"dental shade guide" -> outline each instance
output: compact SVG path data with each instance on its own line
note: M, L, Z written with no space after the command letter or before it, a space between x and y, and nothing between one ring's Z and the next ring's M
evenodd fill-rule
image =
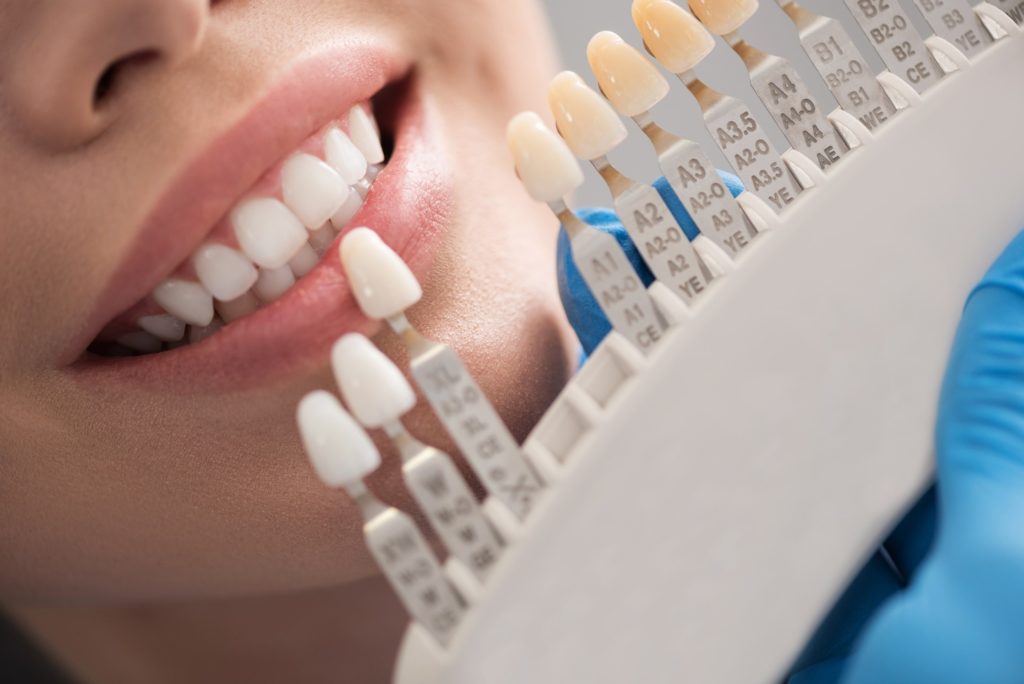
M423 291L408 267L370 228L357 228L348 232L341 241L340 254L352 290L363 313L374 320L385 320L408 348L412 375L440 420L492 498L491 505L495 516L504 517L503 506L514 519L524 520L542 492L543 482L523 456L518 444L482 391L451 347L425 338L409 323L404 311L420 300Z

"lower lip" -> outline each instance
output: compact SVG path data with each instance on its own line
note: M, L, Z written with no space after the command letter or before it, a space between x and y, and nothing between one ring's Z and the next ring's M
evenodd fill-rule
M167 393L191 394L250 389L274 383L305 368L320 367L332 343L345 332L370 332L377 324L362 316L351 293L336 248L344 232L324 255L319 264L282 297L251 315L226 325L218 333L198 343L155 354L129 358L86 357L67 369L77 380L90 385L126 384ZM395 118L396 141L391 160L376 180L364 206L349 226L370 226L404 258L419 278L428 270L450 213L451 178L430 107L414 87Z

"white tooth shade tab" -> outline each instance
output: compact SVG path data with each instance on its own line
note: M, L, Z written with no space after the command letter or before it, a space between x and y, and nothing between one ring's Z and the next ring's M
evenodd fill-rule
M370 228L360 227L350 231L343 237L340 247L341 259L352 291L363 313L373 319L385 319L399 314L420 300L422 293L421 286L405 262Z
M715 43L713 38L705 27L692 15L682 7L669 0L634 0L632 7L632 18L641 35L648 50L663 66L673 73L680 74L693 69L713 50Z
M217 300L226 301L239 297L250 289L257 280L258 274L254 265L245 255L226 245L213 243L209 243L200 247L193 256L193 265L200 282Z
M366 176L368 165L364 155L344 132L335 127L330 129L325 137L325 157L328 164L340 175L347 185L353 185Z
M592 160L607 154L627 137L627 131L619 116L606 100L590 87L574 72L565 71L557 75L550 84L548 94L549 105L557 123L557 129L575 155L582 160Z
M175 342L180 340L184 337L186 326L185 322L170 314L158 314L141 317L137 322L140 328L161 340L169 342Z
M712 32L720 35L724 35L737 30L750 18L756 13L759 5L758 0L689 0L690 8L701 22Z
M305 275L313 269L319 261L319 257L311 245L307 243L299 251L289 262L289 266L294 274L295 278L300 278Z
M636 49L622 40L621 36L609 31L604 31L595 35L588 44L587 53L588 61L604 95L621 115L631 117L649 111L669 93L670 87L667 81L653 64Z
M350 191L348 186L331 166L313 155L301 153L293 156L286 161L282 169L282 193L285 205L290 209L308 229L314 229L326 222L346 200Z
M367 338L362 335L353 333L342 336L333 346L331 356L332 366L337 384L347 405L360 423L369 428L378 428L398 419L415 406L415 395L410 385L396 365Z
M295 282L295 277L288 264L274 269L260 269L258 278L253 288L253 292L262 302L267 303L275 300L284 294Z
M510 122L507 129L507 142L519 176L531 197L540 202L558 201L578 188L584 181L582 170L566 143L547 127L535 112L524 112L515 116Z
M314 469L321 480L330 487L340 487L357 483L376 469L380 464L379 452L367 434L345 410L333 395L323 390L318 390L306 395L300 402L297 409L297 420L302 443Z
M209 292L199 283L178 279L168 279L156 287L152 293L153 300L168 313L189 324L199 326L207 326L214 316L213 299Z
M331 218L331 224L339 231L345 228L356 215L363 205L363 199L361 195L353 189L350 193L346 201L335 213Z
M255 198L242 201L232 213L231 219L235 235L243 252L260 267L269 268L277 268L285 265L307 241L308 237L307 231L298 218L279 200L272 198Z
M384 161L384 155L377 126L369 113L360 105L356 105L350 110L348 119L349 129L349 135L352 141L362 154L367 162L371 164L376 164Z

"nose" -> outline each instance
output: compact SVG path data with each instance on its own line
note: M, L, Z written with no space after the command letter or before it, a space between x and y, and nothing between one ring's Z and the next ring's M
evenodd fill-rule
M35 2L22 5L30 15L22 17L17 46L5 70L9 111L23 130L45 147L58 150L74 148L99 137L120 115L119 106L128 91L164 70L176 67L198 49L209 14L210 0L90 0L86 2Z

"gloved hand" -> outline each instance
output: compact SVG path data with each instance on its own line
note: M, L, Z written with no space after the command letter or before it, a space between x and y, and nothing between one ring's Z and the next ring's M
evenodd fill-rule
M845 591L797 661L788 680L789 684L1024 684L1024 232L1016 238L969 297L945 377L936 432L937 483L908 514ZM559 241L558 277L562 301L586 353L591 352L611 328L572 263L569 241L563 231ZM613 212L600 210L579 212L582 219L616 236L647 285L653 279ZM655 184L691 240L697 229L663 178ZM722 173L734 195L742 189L737 179Z

